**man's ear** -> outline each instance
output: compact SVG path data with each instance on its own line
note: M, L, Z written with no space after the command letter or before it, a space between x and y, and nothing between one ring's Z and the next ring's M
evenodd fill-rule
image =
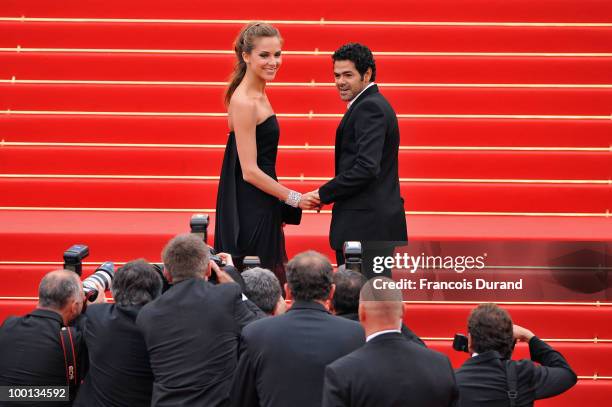
M172 276L166 267L164 267L163 270L163 274L166 279L170 285L173 281Z
M364 74L364 81L368 83L371 81L372 73L372 67L368 68Z
M359 320L362 324L363 323L366 321L367 316L366 315L366 311L365 306L360 300L358 311Z
M209 261L207 265L204 268L204 279L207 280L210 278L212 271L212 267L210 261Z
M293 301L293 299L291 291L288 285L288 283L285 283L284 286L285 293L285 297L287 301Z

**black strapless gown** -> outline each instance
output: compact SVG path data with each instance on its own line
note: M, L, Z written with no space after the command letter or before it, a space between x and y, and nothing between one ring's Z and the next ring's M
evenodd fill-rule
M262 267L269 269L277 275L282 285L285 281L285 266L287 259L282 222L282 204L279 199L266 193L244 181L236 145L235 134L230 132L225 151L218 188L214 245L216 251L230 253L239 266L244 256L259 256ZM272 178L277 179L275 168L280 133L277 119L275 114L256 126L257 161L258 167Z

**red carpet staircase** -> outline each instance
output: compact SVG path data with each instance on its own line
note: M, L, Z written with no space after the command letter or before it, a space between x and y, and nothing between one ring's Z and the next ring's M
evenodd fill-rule
M348 40L366 43L376 54L379 86L398 112L401 128L400 175L411 242L518 242L526 247L571 242L600 242L609 254L612 240L612 3L595 0L430 0L386 0L380 4L362 0L346 3L317 0L298 4L276 0L255 7L253 2L231 0L219 5L193 1L87 1L4 0L0 5L0 321L10 314L23 314L34 307L38 281L45 272L61 266L62 251L75 242L89 244L91 251L87 271L108 258L120 263L139 257L158 262L161 248L172 235L187 231L192 212L214 213L216 186L228 128L221 97L233 63L231 42L243 23L256 18L275 22L285 38L283 67L267 91L282 125L278 172L282 182L299 191L312 190L332 176L334 133L344 109L332 84L330 52ZM604 301L593 301L577 294L574 302L526 302L519 297L504 302L516 322L533 330L566 355L580 377L579 384L563 396L538 403L543 406L605 406L612 397L612 299L609 286ZM475 301L408 301L405 321L435 349L448 353L457 367L466 357L449 349L453 333L464 331L466 318ZM332 256L326 239L331 215L328 208L321 213L306 213L301 226L285 228L289 255L312 248ZM528 350L519 345L516 357L526 357ZM537 268L517 261L507 267Z

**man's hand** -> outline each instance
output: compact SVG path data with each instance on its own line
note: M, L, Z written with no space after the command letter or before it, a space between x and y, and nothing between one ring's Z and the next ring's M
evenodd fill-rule
M317 190L303 194L299 204L299 208L307 210L314 209L320 210L321 204L319 195Z
M226 265L234 266L234 263L231 255L227 253L219 253L217 254Z
M107 302L107 299L106 299L104 287L97 282L98 281L92 281L95 286L97 291L98 291L98 295L96 299L93 301L89 301L89 303L98 304Z
M515 340L527 342L532 338L535 336L534 333L529 330L518 325L514 324L513 327L513 336Z
M216 273L218 282L219 284L230 283L235 282L230 275L219 267L217 265L214 261L211 260L210 262L213 272Z
M320 205L320 199L317 192L315 195L315 191L311 191L302 195L302 196L299 203L299 207L304 210L309 210L314 209Z

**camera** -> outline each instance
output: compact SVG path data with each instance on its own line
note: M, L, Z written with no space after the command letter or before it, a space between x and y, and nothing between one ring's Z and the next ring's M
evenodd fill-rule
M99 293L95 285L96 282L103 287L105 292L112 287L112 282L115 272L114 262L108 261L100 265L93 274L88 277L82 282L85 295L88 301L92 302L95 301Z
M166 278L164 274L164 267L163 263L151 263L151 264L155 270L159 275L161 277L162 283L162 294L166 292L167 290L171 288L171 285Z
M243 260L243 271L246 270L261 266L261 262L259 257L257 256L245 256Z
M201 236L204 242L207 243L208 233L207 233L209 222L209 214L195 214L191 216L190 225L191 233Z
M362 273L363 254L361 242L357 241L346 241L343 246L343 256L345 260L345 269L357 272Z
M80 277L82 274L82 260L89 255L89 250L88 246L80 244L72 246L64 252L63 259L64 257L64 269L76 272Z
M95 282L99 283L106 290L110 289L114 275L114 263L109 261L104 263L97 268L94 273L83 281L83 289L86 299L91 302L95 301L99 293L94 283ZM81 244L77 244L72 246L64 252L63 256L64 260L64 269L73 271L80 276L82 275L82 265L83 259L89 255L89 250L88 246Z
M455 334L452 346L454 350L458 351L463 352L469 353L468 344L468 339L465 335L457 333L458 334Z

